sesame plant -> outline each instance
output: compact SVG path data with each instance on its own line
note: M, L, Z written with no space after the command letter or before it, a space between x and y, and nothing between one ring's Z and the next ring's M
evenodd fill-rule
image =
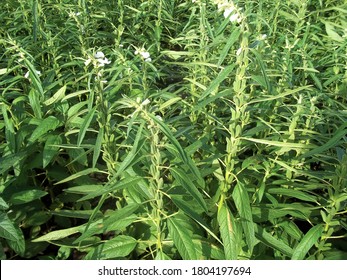
M192 260L257 259L300 260L347 259L347 6L344 0L261 0L257 1L227 0L74 0L15 0L3 0L0 12L0 259L65 259Z

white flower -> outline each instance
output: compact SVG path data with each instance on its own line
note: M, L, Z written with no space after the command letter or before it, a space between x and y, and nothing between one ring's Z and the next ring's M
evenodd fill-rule
M138 54L146 61L144 62L151 62L152 60L148 51L147 51L142 48L143 49L140 49L135 51L135 55L139 55Z
M97 61L98 62L98 66L102 67L106 64L110 64L112 62L107 59L102 51L97 52L94 56L94 57Z
M235 13L237 14L232 14L234 15L230 16L229 21L230 19L230 22L238 21L239 23L240 18L238 13Z
M106 58L102 59L97 59L98 63L98 66L101 67L102 67L106 64L110 64L112 62L110 61Z
M141 106L144 106L149 104L151 102L149 101L151 100L148 99L144 100L141 104Z
M141 56L145 59L150 58L150 56L149 52L143 51L145 52L140 52Z
M81 12L69 12L69 17L77 17L81 15Z
M237 50L236 55L239 56L240 55L242 51L242 47L241 47Z
M90 58L88 59L84 62L85 66L88 66L90 64L91 60Z
M95 57L96 61L94 61L94 66L97 67L102 67L106 65L104 64L110 64L111 62L111 61L107 59L102 51L99 51L94 54L94 59ZM87 66L92 62L92 59L90 58L83 63Z
M268 37L267 36L266 34L262 34L261 37L262 40L264 40Z
M218 5L218 10L219 12L223 12L223 16L226 18L229 18L230 22L235 22L236 20L239 24L242 20L242 16L241 11L242 9L237 7L233 2L234 1L218 0L214 0L214 3Z
M25 78L29 79L30 72L28 71L27 71L24 76ZM36 69L36 73L39 77L41 74L41 72L37 70Z
M229 7L225 9L223 14L225 18L229 17L229 15L236 9L233 7Z

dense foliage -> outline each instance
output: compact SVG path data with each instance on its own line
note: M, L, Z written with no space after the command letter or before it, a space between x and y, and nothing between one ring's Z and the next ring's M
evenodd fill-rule
M347 3L342 0L262 0L256 1L196 0L3 0L0 12L0 259L304 259L347 259Z

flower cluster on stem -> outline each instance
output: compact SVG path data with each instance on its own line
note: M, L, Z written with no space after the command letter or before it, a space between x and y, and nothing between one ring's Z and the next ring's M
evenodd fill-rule
M241 22L243 19L242 8L238 8L236 4L231 0L232 1L224 0L213 0L213 3L217 5L218 5L218 10L219 12L223 12L223 16L226 18L229 18L230 22L234 22L241 23Z

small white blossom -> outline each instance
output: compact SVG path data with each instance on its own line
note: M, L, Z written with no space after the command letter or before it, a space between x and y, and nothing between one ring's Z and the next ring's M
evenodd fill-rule
M135 51L135 55L139 55L143 58L145 62L151 62L152 60L148 51L147 51L142 48L142 49L137 50Z
M28 71L27 71L24 76L25 78L29 79L30 72ZM36 69L36 73L39 77L41 74L41 72L37 70Z
M231 15L229 19L230 21L231 22L238 21L239 23L240 17L238 13L234 13L236 14Z
M99 51L94 54L94 66L97 67L102 67L106 65L104 64L110 64L111 62L111 61L107 59L102 51ZM93 59L89 58L83 63L87 66L93 61L91 60Z
M150 100L149 99L145 99L141 104L141 106L144 106L149 104L150 102Z
M233 7L229 7L225 9L223 14L225 18L229 17L230 14L234 12L233 11L236 9Z
M239 56L240 55L242 51L242 47L241 47L237 50L236 55Z
M97 60L98 64L99 67L103 67L105 64L109 64L112 62L107 59L102 51L98 51L94 56L95 59Z
M262 40L264 40L268 37L267 36L266 34L262 34L261 37Z
M223 16L226 18L229 18L230 22L235 22L236 20L239 24L241 22L243 17L241 11L242 9L237 7L234 3L233 1L221 0L214 0L213 2L218 5L218 10L219 12L223 12Z
M84 62L85 66L88 66L90 64L91 60L90 58L88 59Z
M69 12L69 17L77 17L81 15L83 13L79 12Z

